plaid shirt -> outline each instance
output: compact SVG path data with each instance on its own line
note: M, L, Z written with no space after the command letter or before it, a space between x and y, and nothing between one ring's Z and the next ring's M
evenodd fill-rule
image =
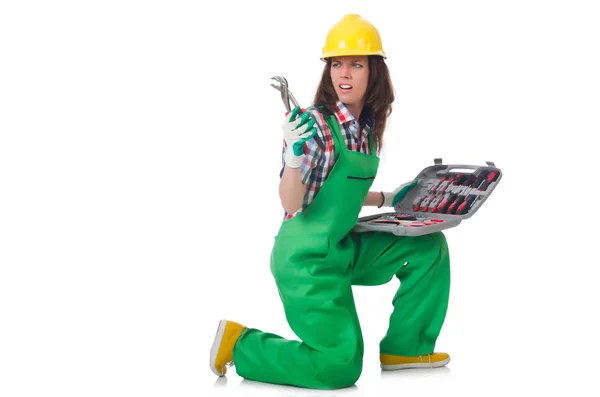
M315 198L330 172L336 160L334 156L334 139L324 116L314 105L306 109L310 112L316 122L317 131L313 137L305 143L305 155L301 168L302 181L306 189L302 207L293 214L285 214L285 219L291 218L306 208ZM343 137L347 146L350 150L369 154L369 146L368 135L373 123L368 117L361 117L360 124L342 102L338 101L335 107L334 112ZM282 151L282 163L285 167L285 144ZM282 167L280 175L284 172Z

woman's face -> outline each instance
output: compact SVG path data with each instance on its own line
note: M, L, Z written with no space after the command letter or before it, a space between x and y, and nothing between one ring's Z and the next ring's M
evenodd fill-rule
M335 91L340 101L347 105L358 105L362 106L364 103L364 97L367 89L369 74L369 65L367 56L345 56L332 58L330 72Z

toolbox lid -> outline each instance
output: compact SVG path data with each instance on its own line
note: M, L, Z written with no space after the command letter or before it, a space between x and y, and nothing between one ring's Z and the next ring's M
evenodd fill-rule
M502 172L492 161L486 161L486 165L444 164L441 158L436 158L433 165L422 170L415 178L419 181L393 209L397 212L435 215L441 219L453 219L457 218L466 219L473 215L489 197L498 184L502 177Z

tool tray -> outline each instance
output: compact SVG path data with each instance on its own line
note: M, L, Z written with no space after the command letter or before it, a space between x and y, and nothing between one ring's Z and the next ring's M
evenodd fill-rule
M502 177L502 171L495 166L493 162L486 162L487 166L463 165L443 165L441 159L434 159L434 165L426 168L417 175L418 184L411 188L400 202L393 207L395 211L360 217L352 231L359 232L378 231L392 233L396 235L415 236L428 234L458 226L462 220L473 216L488 198L496 187Z

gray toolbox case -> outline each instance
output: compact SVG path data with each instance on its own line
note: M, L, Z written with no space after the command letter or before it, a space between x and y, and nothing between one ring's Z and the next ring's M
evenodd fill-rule
M486 162L486 166L467 165L457 164L446 165L442 164L442 159L434 159L434 165L426 168L417 175L418 184L409 190L403 199L394 206L394 211L360 217L352 231L357 232L382 231L404 236L419 236L451 228L460 224L462 220L473 216L488 198L496 187L502 177L502 171L492 162Z

